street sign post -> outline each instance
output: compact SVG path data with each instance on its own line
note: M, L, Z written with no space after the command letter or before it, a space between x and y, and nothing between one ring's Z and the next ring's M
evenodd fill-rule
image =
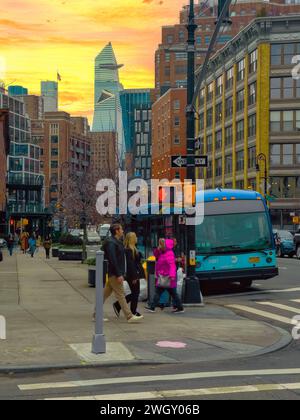
M183 156L178 155L174 156L171 156L171 167L174 168L179 168L196 167L200 167L204 168L208 167L208 157L206 156Z

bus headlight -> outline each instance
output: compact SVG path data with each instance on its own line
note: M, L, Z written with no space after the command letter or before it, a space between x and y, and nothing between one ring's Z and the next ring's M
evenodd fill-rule
M266 259L267 263L272 263L273 259L272 261L272 258L269 257Z

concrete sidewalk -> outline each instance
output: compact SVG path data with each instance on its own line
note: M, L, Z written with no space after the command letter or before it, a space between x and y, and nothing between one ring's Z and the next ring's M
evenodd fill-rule
M203 308L186 308L186 314L174 315L168 309L152 314L145 313L144 323L132 325L128 324L124 318L116 319L110 300L105 305L105 315L109 320L103 324L107 343L107 354L95 356L91 352L91 344L95 326L91 319L94 307L95 289L89 289L87 282L87 266L71 262L61 262L56 259L46 261L42 253L33 259L29 256L18 254L12 257L4 256L4 261L0 265L0 315L6 316L7 328L7 340L0 340L0 372L54 368L63 368L96 365L118 365L126 363L167 363L222 360L239 357L252 356L276 350L287 345L292 340L288 333L264 323L259 323L245 319L224 308L213 305L207 305ZM139 309L143 313L143 302Z

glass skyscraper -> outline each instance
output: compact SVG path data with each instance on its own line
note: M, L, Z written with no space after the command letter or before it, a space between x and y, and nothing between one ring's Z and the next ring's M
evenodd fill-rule
M41 94L44 100L44 111L47 112L57 112L58 110L58 82L52 81L42 81L41 84Z
M94 132L116 132L118 136L119 157L123 158L125 151L122 115L122 111L120 101L120 93L123 89L123 87L119 81L119 74L118 70L123 66L118 64L111 44L112 43L108 43L95 59L95 86L94 109L94 116L92 130Z

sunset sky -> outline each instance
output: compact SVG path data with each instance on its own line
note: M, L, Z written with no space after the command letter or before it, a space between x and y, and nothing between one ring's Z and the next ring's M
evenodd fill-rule
M40 94L40 80L56 80L57 69L63 79L59 85L59 96L60 108L74 115L87 115L91 121L93 106L94 58L108 41L112 42L118 61L126 66L120 71L120 78L125 88L154 87L154 52L161 39L161 26L177 23L179 19L179 11L188 0L1 0L0 35L0 78L7 84L14 83L28 88L31 94Z

